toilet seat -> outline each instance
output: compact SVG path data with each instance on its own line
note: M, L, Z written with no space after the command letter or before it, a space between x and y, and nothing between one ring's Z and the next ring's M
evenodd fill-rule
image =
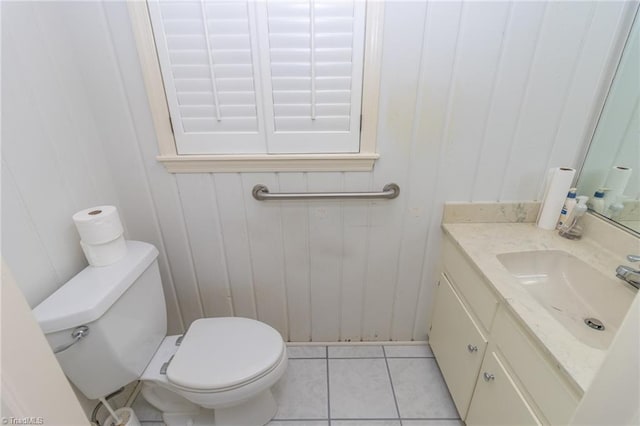
M196 320L190 326L167 369L166 377L173 386L193 392L220 392L239 387L263 377L277 367L286 353L285 345L279 333L268 325L252 319L233 317L227 318L209 318Z

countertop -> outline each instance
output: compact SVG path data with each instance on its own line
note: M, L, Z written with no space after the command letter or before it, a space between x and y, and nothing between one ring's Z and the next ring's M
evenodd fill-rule
M558 236L556 231L548 231L537 228L534 223L446 223L441 226L475 267L494 288L504 304L547 352L549 356L557 362L558 369L583 392L587 389L604 359L607 351L589 346L579 341L553 318L509 273L495 256L501 253L548 249L563 250L573 255L614 280L616 267L623 262L623 258L586 237L578 241L571 241ZM637 291L620 281L621 291L628 291L632 299Z

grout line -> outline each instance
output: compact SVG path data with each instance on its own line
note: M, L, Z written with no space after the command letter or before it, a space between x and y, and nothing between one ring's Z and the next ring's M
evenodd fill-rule
M376 418L361 417L357 418L332 418L332 420L343 421L388 421L409 420L413 421L428 420L449 420L453 421L458 420L462 420L458 417L453 418L451 417L409 417L400 419L398 418L384 417ZM321 418L290 418L284 419L278 418L274 418L270 421L285 422L299 422L303 421L308 422L322 422L328 419ZM153 421L139 421L142 422L155 422Z
M331 426L331 414L330 407L331 409L330 400L330 386L329 369L329 365L328 346L325 347L326 363L327 385L327 414L328 426Z
M435 359L435 356L424 356L420 357L412 356L388 356L385 358L394 359ZM328 359L341 359L352 360L373 359L382 359L386 357L382 356L379 356L377 357L328 357ZM327 359L324 357L289 357L289 360L307 360L311 359L320 360Z
M462 420L458 417L453 418L451 417L416 417L398 418L386 417L376 418L360 417L358 418L333 418L330 420L345 421L397 421L408 420L412 421L431 420L449 420L453 421L458 420ZM286 419L274 418L270 421L285 422L299 422L303 421L308 422L322 422L328 419L310 418L288 418ZM142 422L155 422L153 421L139 421Z
M399 420L400 418L400 426L402 426L402 420L400 417L399 407L392 379L389 366L388 361L384 347L383 348L384 359L390 382L391 388L398 417Z

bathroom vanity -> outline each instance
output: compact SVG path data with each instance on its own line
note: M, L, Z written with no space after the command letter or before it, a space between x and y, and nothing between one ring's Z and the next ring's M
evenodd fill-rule
M441 271L437 287L429 334L430 344L461 417L469 425L485 424L504 425L568 424L582 396L596 373L617 330L637 291L615 277L615 267L624 261L620 254L587 238L580 241L569 241L558 236L557 232L538 229L534 223L445 223ZM591 329L584 321L591 315L596 323ZM605 327L597 331L599 320ZM622 251L630 244L621 244Z

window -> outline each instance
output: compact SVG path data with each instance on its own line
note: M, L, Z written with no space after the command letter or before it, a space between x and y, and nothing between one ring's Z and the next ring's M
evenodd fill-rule
M356 0L276 0L260 1L234 0L184 1L149 0L146 4L131 1L130 10L155 124L160 141L160 159L172 172L217 171L259 171L370 170L376 157L375 148L380 52L382 5L378 2L367 3Z

